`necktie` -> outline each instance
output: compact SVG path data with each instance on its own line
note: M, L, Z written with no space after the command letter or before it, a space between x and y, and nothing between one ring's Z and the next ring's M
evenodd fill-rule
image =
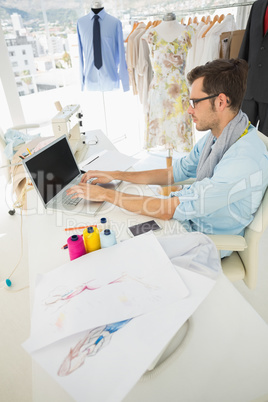
M102 65L101 43L100 31L99 16L97 15L94 16L93 33L93 42L94 60L94 64L98 70L99 69L100 69Z

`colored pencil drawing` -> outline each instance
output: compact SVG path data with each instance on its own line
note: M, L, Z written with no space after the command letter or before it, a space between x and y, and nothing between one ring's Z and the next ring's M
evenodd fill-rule
M85 291L94 291L110 285L116 284L124 282L137 282L141 284L147 288L155 289L156 288L144 282L139 278L131 276L125 273L124 272L121 276L107 283L98 284L96 280L94 279L70 289L60 289L58 288L53 290L49 296L45 299L44 303L46 306L53 305L59 302L68 302L75 297L79 295Z
M70 350L68 354L62 363L59 369L57 374L61 377L70 375L72 373L84 364L87 357L93 357L106 346L109 344L114 333L126 325L132 319L129 319L95 328L87 332L86 336L82 339L72 348Z

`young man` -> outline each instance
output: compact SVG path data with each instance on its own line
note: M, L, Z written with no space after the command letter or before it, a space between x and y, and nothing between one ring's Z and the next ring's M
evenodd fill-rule
M243 234L245 227L251 222L266 189L268 182L268 155L264 143L259 139L256 129L250 123L247 117L240 109L246 86L248 66L244 60L221 60L211 61L205 65L194 68L187 77L191 86L190 103L188 111L196 125L197 130L210 130L195 146L189 155L179 160L171 168L138 172L123 172L117 171L111 172L89 171L83 177L80 184L70 189L69 193L94 201L107 201L127 210L137 213L167 220L174 218L184 223L190 231L198 231L208 234ZM186 186L180 191L173 193L167 198L144 197L131 195L102 188L93 184L100 183L106 183L114 179L140 184L148 184L169 185L193 176L197 180L190 186ZM92 185L86 182L93 178Z

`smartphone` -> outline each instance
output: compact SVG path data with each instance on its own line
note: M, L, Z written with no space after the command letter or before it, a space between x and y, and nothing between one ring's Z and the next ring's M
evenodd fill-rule
M136 236L151 231L149 230L155 231L163 229L159 226L159 224L154 220L149 220L151 221L144 222L140 224L135 225L128 227L128 232L129 232L131 236Z

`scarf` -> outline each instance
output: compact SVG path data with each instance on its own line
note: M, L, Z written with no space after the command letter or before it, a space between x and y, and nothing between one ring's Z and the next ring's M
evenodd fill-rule
M222 158L225 153L241 136L247 127L249 122L247 115L240 110L238 114L228 123L215 143L215 137L210 133L204 147L201 155L199 161L197 168L196 180L200 181L207 177L208 178L212 177L216 166ZM211 148L213 144L213 148Z

